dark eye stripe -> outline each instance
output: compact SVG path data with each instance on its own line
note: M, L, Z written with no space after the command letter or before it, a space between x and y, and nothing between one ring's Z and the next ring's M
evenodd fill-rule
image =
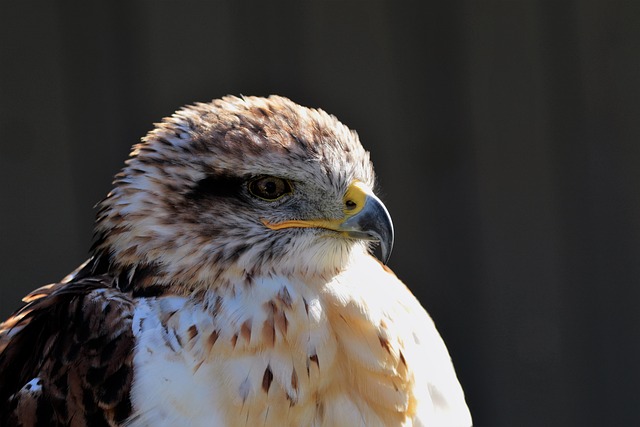
M245 178L241 177L226 175L210 175L197 182L199 183L186 195L187 199L198 200L204 198L218 197L220 198L237 197L240 195Z

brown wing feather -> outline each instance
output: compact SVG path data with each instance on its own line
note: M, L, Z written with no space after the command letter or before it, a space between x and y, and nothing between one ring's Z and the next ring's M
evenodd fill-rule
M0 326L0 426L17 426L112 426L117 425L131 413L129 393L132 376L132 352L134 341L131 326L134 308L131 296L117 289L117 279L107 275L69 276L68 281L40 288L25 298L26 305Z

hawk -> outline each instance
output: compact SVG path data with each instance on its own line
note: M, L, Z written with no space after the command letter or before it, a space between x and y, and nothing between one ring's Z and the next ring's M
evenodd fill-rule
M98 206L94 242L89 260L60 282L41 287L23 298L26 304L0 326L0 425L10 426L471 426L471 418L447 350L427 312L399 279L369 252L377 241L385 263L393 245L393 226L386 208L375 195L373 166L356 133L322 110L302 107L283 97L229 97L185 107L161 122L135 146L122 171L115 177L113 189Z

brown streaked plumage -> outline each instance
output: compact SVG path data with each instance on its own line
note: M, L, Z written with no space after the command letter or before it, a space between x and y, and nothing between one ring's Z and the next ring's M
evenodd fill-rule
M67 281L39 288L24 299L28 303L3 324L0 333L0 426L21 425L26 426L47 425L56 426L69 425L113 426L125 421L131 410L128 392L133 374L131 349L134 343L132 328L133 304L130 297L124 295L114 286L115 278L107 275L86 275L86 268Z
M379 242L385 259L393 244L393 229L387 210L373 193L374 173L368 156L355 133L326 112L302 107L283 97L228 97L183 108L159 124L133 150L113 189L99 207L91 259L61 282L38 289L25 298L26 305L0 326L0 425L143 426L253 426L355 426L470 426L471 420L446 349L425 310L391 271L369 255L372 240Z

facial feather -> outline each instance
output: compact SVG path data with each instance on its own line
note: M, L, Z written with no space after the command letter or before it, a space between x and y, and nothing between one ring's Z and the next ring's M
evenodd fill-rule
M101 204L98 216L96 251L110 254L114 268L127 268L140 263L155 266L159 279L166 284L178 283L192 292L194 288L216 286L230 272L247 271L251 274L277 273L315 275L332 275L343 267L352 249L366 250L365 243L333 236L325 230L295 229L277 232L265 228L262 220L277 222L287 219L338 218L343 212L342 196L351 182L358 180L372 188L374 176L368 153L361 146L357 134L323 111L302 107L282 97L273 96L268 98L248 98L227 97L207 104L201 103L182 109L156 126L133 150L125 168L115 179L115 187ZM247 189L248 180L262 175L281 177L291 182L293 193L282 200L266 201L252 196Z

